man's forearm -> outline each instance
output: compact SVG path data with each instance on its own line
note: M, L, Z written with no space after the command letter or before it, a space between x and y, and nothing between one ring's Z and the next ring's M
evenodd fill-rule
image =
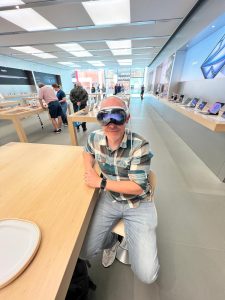
M83 152L83 156L84 162L85 170L87 170L94 167L95 160L93 156L90 154L86 152Z
M139 195L143 192L143 190L137 183L130 181L121 181L107 180L106 188L105 188L106 190L120 193L124 194Z

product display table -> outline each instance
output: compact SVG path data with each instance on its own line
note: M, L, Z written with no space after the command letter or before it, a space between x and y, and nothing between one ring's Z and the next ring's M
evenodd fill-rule
M23 142L28 142L28 140L24 130L22 126L21 120L27 117L29 117L33 115L38 114L44 111L41 107L32 107L24 106L26 107L20 106L18 106L14 108L0 110L0 119L12 120L10 121L12 121L14 125L20 141Z
M68 116L68 126L71 140L71 144L77 146L78 144L77 134L76 129L73 124L75 122L88 122L97 123L97 110L94 110L85 114L84 110L82 110Z
M0 290L0 299L9 300L13 299L20 300L60 300L65 299L67 290L93 210L98 191L86 186L83 179L84 169L82 155L83 149L79 147L56 145L48 145L24 143L10 143L0 147L0 184L1 188L0 199L0 219L9 218L16 218L28 220L35 223L39 226L42 237L40 247L34 259L23 273L11 283Z
M166 99L158 98L155 100L158 101L168 106L173 109L189 118L207 128L213 131L218 132L225 132L225 120L218 116L206 115L202 114L197 111L193 110L195 109L190 109L186 107L183 107L179 104L170 102Z

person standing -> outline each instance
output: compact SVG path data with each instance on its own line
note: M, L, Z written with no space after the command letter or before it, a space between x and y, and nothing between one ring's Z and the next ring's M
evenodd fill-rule
M150 150L149 143L142 137L126 128L126 124L130 117L128 109L123 101L117 97L113 96L104 99L101 104L100 110L97 115L97 120L103 128L93 132L89 135L86 147L83 154L85 170L84 179L87 186L94 188L100 188L100 194L81 250L80 257L87 259L96 255L104 249L108 249L117 243L117 236L111 232L114 225L122 218L125 224L125 229L131 267L133 271L141 281L150 284L156 280L159 268L157 253L156 237L157 215L155 205L151 200L150 195L150 188L148 180L151 159L153 155ZM103 177L99 176L94 167L97 162Z
M74 112L76 112L86 107L87 105L88 98L88 94L86 90L82 87L80 82L77 82L73 89L70 92L70 99L73 105ZM85 131L87 130L86 126L86 122L82 122L81 125L83 129L83 131ZM79 124L77 127L77 130L79 130Z
M67 108L68 106L65 92L62 89L61 90L59 85L55 83L56 84L52 84L53 89L56 91L56 95L58 99L62 109L63 113L62 117L62 121L65 127L69 126L68 125L67 116Z
M40 104L43 109L45 109L43 104L43 100L45 101L48 106L48 108L54 130L55 133L59 133L61 132L62 120L62 114L63 114L61 106L52 88L47 86L46 85L42 83L38 83L39 91L38 97L39 99Z
M141 95L141 100L143 100L144 92L144 85L141 86L141 90L140 97Z

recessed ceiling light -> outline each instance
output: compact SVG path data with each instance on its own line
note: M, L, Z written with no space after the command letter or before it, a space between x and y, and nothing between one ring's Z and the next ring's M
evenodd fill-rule
M42 51L30 46L21 46L17 47L10 47L11 49L23 52L29 54L37 53L41 53L44 51Z
M53 58L58 58L56 56L48 53L46 53L42 52L44 53L34 54L33 55L44 59Z
M48 58L57 58L57 57L51 54L47 53L44 52L40 50L30 46L22 46L18 47L10 47L11 49L19 51L25 53L40 57L41 58L47 59Z
M80 67L80 66L71 62L57 62L60 64L73 67Z
M100 66L105 66L105 64L100 61L87 61L88 63L94 65L92 66L102 67Z
M77 57L87 57L94 56L84 48L77 43L67 43L65 44L54 44L58 47L68 52Z
M90 1L82 2L82 4L86 10L95 25L102 25L119 24L130 23L130 0L101 0L97 1Z
M106 41L107 44L114 56L115 55L130 55L132 54L131 49L131 40L119 40L117 41Z
M121 65L132 65L132 59L120 59L122 60L118 60L118 63Z
M4 1L0 1L0 7L14 6L17 5L22 5L26 4L22 1L18 0L2 0ZM3 2L5 3L2 3Z
M34 10L30 8L25 8L23 9L18 9L12 10L0 11L0 17L1 17L28 31L34 31L56 29L56 27L43 17Z
M70 52L71 54L77 57L88 57L93 56L90 52L86 51L74 51Z

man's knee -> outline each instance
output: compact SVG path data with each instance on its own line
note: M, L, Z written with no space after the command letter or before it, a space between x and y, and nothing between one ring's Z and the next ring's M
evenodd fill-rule
M138 278L138 279L144 283L149 284L153 283L157 278L158 276L159 268L158 259L155 263L150 266L146 265L143 266L143 268L139 268L135 270L132 268L133 271Z

